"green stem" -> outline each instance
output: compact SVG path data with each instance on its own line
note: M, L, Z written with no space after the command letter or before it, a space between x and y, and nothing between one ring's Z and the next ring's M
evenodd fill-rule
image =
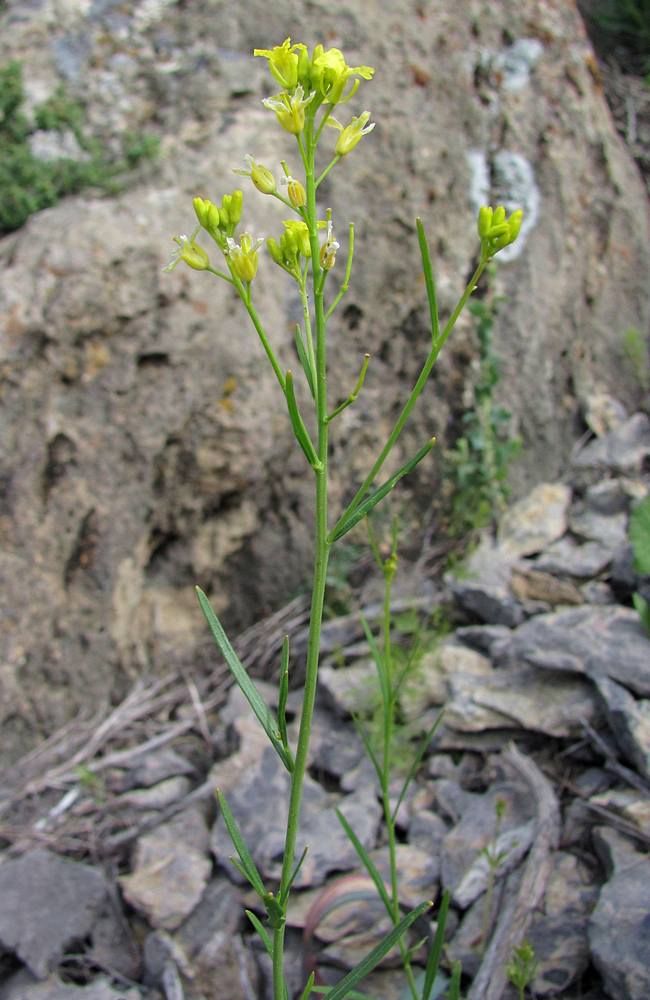
M370 488L397 440L413 409L425 385L441 351L459 316L475 288L477 282L486 266L487 261L481 260L465 290L443 330L434 342L414 387L395 424L381 452L368 475L358 490L353 499L338 520L337 525L352 512L363 499Z
M316 483L315 524L315 556L306 669L301 718L291 785L288 816L280 888L281 895L287 891L294 865L304 779L307 767L310 738L317 686L321 628L329 551L328 534L328 435L326 369L326 325L323 300L316 211L316 190L314 178L314 156L313 114L307 116L303 145L305 153L307 204L307 220L310 236L316 343L315 350L317 385L316 399L318 432L318 455L320 467L315 470ZM284 926L275 928L273 942L273 972L274 1000L285 1000L286 987L283 972Z

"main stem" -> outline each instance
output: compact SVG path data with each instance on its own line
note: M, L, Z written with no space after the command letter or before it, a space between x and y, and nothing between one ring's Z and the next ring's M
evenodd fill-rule
M312 114L307 120L304 134L307 205L307 218L310 234L312 283L314 299L316 346L318 453L320 468L315 471L315 556L306 669L301 718L291 785L288 817L280 887L281 894L287 890L294 867L302 794L308 761L309 746L317 686L321 628L329 551L328 536L328 438L326 369L326 326L318 242L314 166L315 143ZM286 1000L286 988L284 976L284 924L273 931L273 978L274 1000Z

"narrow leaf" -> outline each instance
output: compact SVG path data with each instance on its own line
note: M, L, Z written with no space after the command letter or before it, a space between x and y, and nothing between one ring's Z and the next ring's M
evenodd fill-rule
M312 971L308 979L304 989L301 995L300 1000L308 1000L309 997L313 990L315 977L315 973Z
M295 343L298 357L304 372L309 386L312 397L315 399L315 387L314 378L304 344L301 331L299 324L296 324L295 331Z
M357 837L354 831L341 811L337 809L336 812L338 819L361 861L373 882L389 916L393 919L393 913L392 904L383 880L377 868L365 849Z
M242 836L237 823L221 790L217 789L217 796L222 816L233 844L241 861L243 872L253 888L261 898L265 897L266 891L260 874Z
M460 961L456 961L453 966L448 993L448 1000L461 1000L460 990L461 970L461 965Z
M359 719L353 717L353 721L356 730L364 746L364 748L374 768L380 785L382 784L383 776L383 772L368 736Z
M444 709L438 713L432 725L422 738L403 785L395 807L392 814L392 820L395 821L399 808L427 750L431 740L444 714Z
M292 372L290 370L286 372L285 381L285 391L288 410L294 434L309 463L312 467L317 468L321 465L310 437L299 411L295 395Z
M385 709L389 709L391 698L391 692L389 688L389 680L384 661L374 636L366 619L361 615L361 621L376 667L378 675L383 704Z
M196 587L198 599L213 636L237 683L286 768L291 774L293 770L293 756L282 744L279 727L271 711L265 703L229 641L225 632L206 595L200 588Z
M403 466L371 495L354 508L337 523L329 536L328 541L331 543L339 539L349 531L373 509L387 494L391 492L399 481L406 475L410 473L431 450L435 444L435 438L431 438L424 447L419 450L416 455Z
M285 890L280 895L280 900L283 905L286 905L291 888L300 870L308 852L308 846L305 847L289 879Z
M450 902L450 895L449 890L445 890L438 913L436 934L427 958L424 983L421 1000L430 1000L435 981L438 973L440 960L442 953L447 916Z
M259 935L264 945L266 951L270 958L273 959L273 947L271 939L268 933L259 918L250 910L246 909L245 912L251 923Z
M435 347L439 338L439 320L434 277L429 252L428 244L421 219L417 218L416 223L419 245L422 261L423 271L429 308L432 334L432 342Z
M432 906L431 902L424 902L408 913L393 930L389 932L379 944L327 994L329 1000L342 1000L350 995L351 989L373 970L395 945L410 926Z

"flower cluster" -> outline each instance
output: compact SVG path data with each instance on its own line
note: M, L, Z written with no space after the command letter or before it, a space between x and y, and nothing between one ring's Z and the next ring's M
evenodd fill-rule
M515 210L506 218L506 208L502 205L495 208L484 206L480 208L478 216L478 234L481 241L481 249L482 259L488 260L501 250L515 241L521 228L524 213L520 210Z

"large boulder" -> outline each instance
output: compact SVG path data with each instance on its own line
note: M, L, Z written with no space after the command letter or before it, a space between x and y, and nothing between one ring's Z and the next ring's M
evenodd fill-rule
M29 107L53 92L61 81L87 104L89 125L109 140L124 129L158 132L162 156L112 199L91 192L34 216L24 228L0 241L0 377L2 381L1 538L0 573L4 622L0 676L4 756L13 757L81 708L118 695L142 669L165 670L210 654L190 584L200 582L234 629L278 605L308 574L311 486L302 455L291 438L280 393L244 312L225 283L186 269L163 275L172 235L192 229L191 196L217 197L240 181L230 173L248 151L273 167L283 155L297 168L294 150L260 100L271 91L264 61L250 55L287 37L341 46L351 62L375 65L376 77L348 108L370 108L378 128L323 182L321 205L331 207L342 244L349 218L358 226L353 284L331 326L331 398L342 399L352 387L364 351L373 356L362 400L341 415L333 432L333 502L365 473L428 349L427 312L412 221L421 214L432 242L442 314L448 315L472 268L477 248L473 219L479 202L500 200L525 208L523 237L499 269L498 290L510 298L494 333L504 369L502 392L526 444L519 481L556 477L571 445L581 406L603 391L633 404L640 390L621 361L623 331L648 327L648 204L634 165L613 128L579 14L567 0L409 4L365 5L363 14L337 2L305 10L297 3L121 2L2 4L0 60L22 59ZM402 460L460 409L472 374L467 362L471 324L464 320L394 458ZM256 300L284 366L292 364L292 329L300 311L292 288L266 260L254 287ZM248 189L245 220L255 235L278 233L283 211ZM428 503L436 488L433 460L405 486Z

